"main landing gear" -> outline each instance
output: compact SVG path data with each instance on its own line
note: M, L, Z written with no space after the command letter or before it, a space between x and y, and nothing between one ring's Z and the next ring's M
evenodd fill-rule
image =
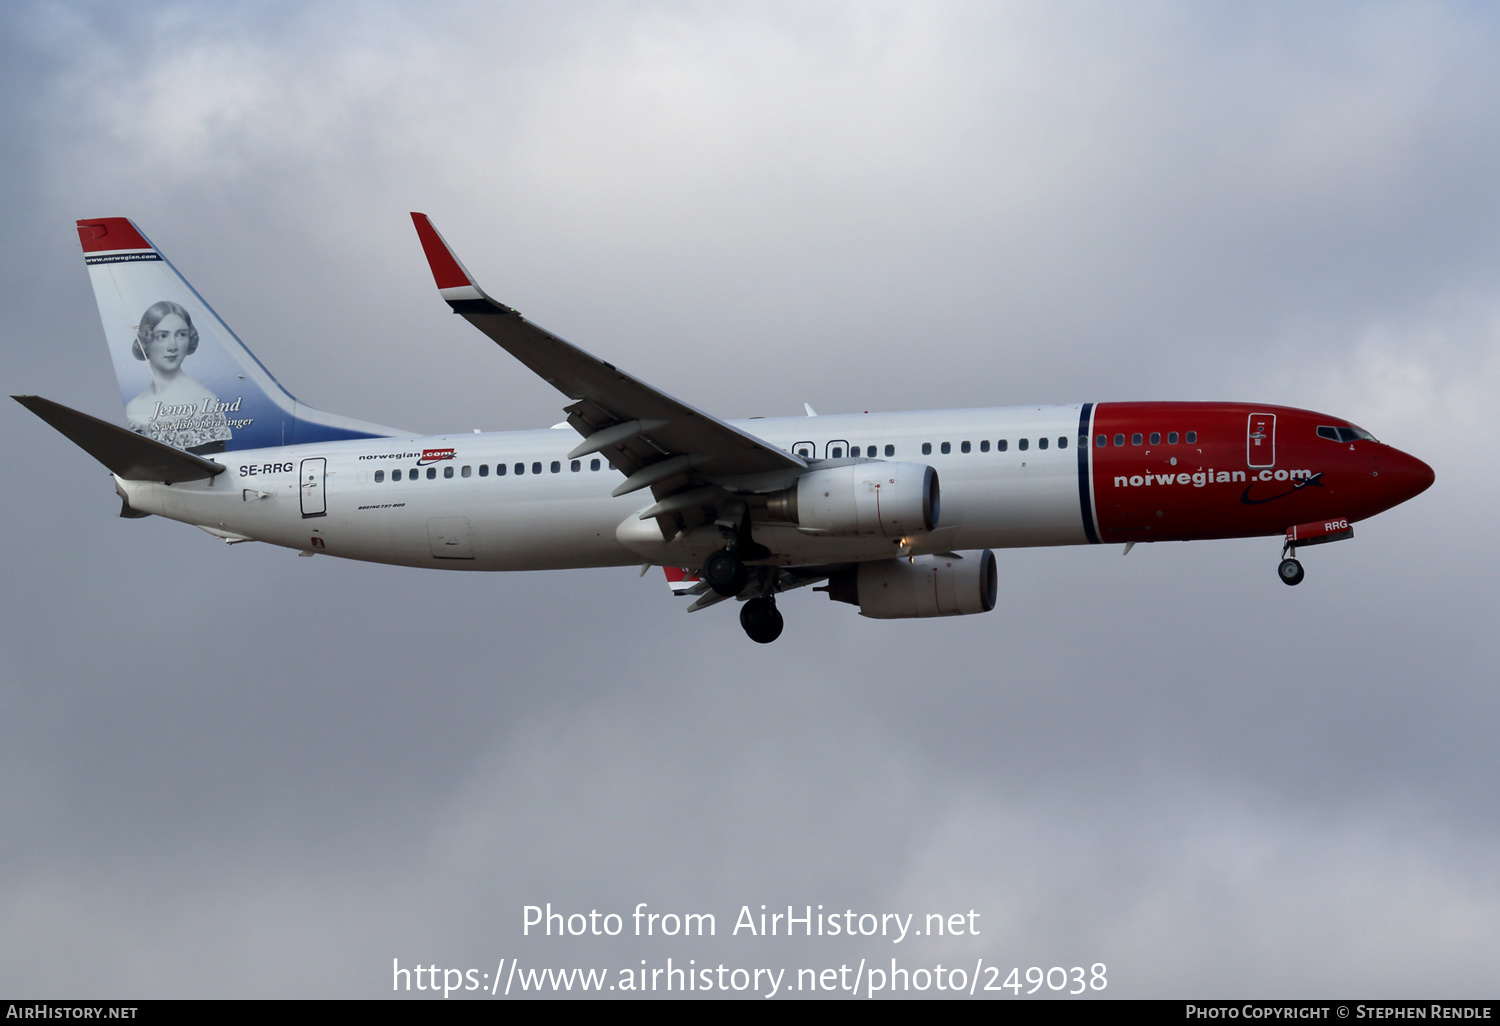
M767 644L774 641L781 635L784 625L783 617L776 608L774 597L764 596L747 600L741 608L740 623L752 641L762 644Z
M725 546L709 555L702 566L701 577L713 592L725 598L741 596L750 584L751 572L745 560L763 560L771 555L770 550L755 542L751 536L749 513L742 502L735 507L723 506L715 523L723 533ZM756 569L756 585L750 589L754 596L744 601L740 613L741 625L752 641L763 645L775 641L783 632L784 622L774 599L776 574L774 569L761 566Z
M732 597L740 594L749 582L750 571L736 553L726 548L713 552L704 563L701 576L713 591L725 597ZM784 621L776 606L774 596L763 595L745 600L740 612L740 624L751 639L759 644L767 644L776 640L783 631Z
M732 597L739 594L748 582L749 572L743 561L732 551L727 548L715 551L705 561L702 571L703 579L715 593L728 597Z

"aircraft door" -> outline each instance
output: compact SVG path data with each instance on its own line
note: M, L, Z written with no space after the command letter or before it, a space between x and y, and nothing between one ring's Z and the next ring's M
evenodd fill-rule
M1248 417L1247 436L1247 465L1252 468L1261 467L1273 467L1275 463L1275 431L1276 415L1265 413L1253 413Z
M844 440L832 440L827 443L825 447L825 456L829 459L840 459L846 457L849 452L849 444Z
M301 511L304 518L326 516L326 458L308 458L302 460L300 466L300 493Z

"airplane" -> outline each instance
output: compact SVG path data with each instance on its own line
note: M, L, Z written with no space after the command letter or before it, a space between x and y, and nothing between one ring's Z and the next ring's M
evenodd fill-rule
M410 215L440 296L456 312L566 396L566 420L550 429L426 436L314 410L291 396L132 221L114 216L76 222L125 407L125 428L37 396L14 397L109 469L126 518L155 515L191 524L231 544L256 540L316 555L449 570L500 571L622 566L662 567L673 593L693 598L689 611L737 598L743 629L757 643L772 643L784 630L777 595L809 585L875 619L981 614L995 607L998 583L995 549L1034 546L1125 544L1264 536L1282 539L1279 579L1294 586L1305 578L1297 549L1352 538L1353 525L1418 495L1435 481L1432 468L1341 418L1275 405L1228 402L1097 402L1004 408L817 416L724 420L680 401L552 334L484 292L425 214Z

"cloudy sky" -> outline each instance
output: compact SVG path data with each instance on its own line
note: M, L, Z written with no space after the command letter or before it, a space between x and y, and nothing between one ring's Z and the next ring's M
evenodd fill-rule
M1001 552L998 609L944 622L872 622L811 592L787 596L782 640L753 646L724 606L688 616L656 577L620 570L470 576L357 564L217 541L180 523L121 520L107 474L19 406L0 407L0 547L0 991L13 996L384 996L393 962L461 968L702 964L816 969L896 957L903 966L1108 966L1108 996L1493 996L1500 932L1500 770L1493 419L1500 383L1500 16L1490 4L389 4L44 3L0 7L2 385L123 420L72 221L115 214L134 218L298 398L335 412L421 431L530 429L560 420L560 397L441 305L406 214L426 210L493 293L552 330L722 417L1122 399L1232 399L1307 407L1346 416L1437 469L1432 491L1359 527L1354 542L1307 551L1301 588L1276 581L1277 540ZM977 937L771 939L728 935L741 905L881 913L979 912ZM715 939L522 937L523 905L715 913Z

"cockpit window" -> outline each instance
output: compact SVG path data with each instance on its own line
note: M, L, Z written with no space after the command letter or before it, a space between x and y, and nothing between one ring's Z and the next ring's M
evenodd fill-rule
M1327 439L1342 442L1351 442L1359 440L1377 441L1373 435L1364 429L1353 426L1340 427L1326 426L1317 426L1317 436Z

